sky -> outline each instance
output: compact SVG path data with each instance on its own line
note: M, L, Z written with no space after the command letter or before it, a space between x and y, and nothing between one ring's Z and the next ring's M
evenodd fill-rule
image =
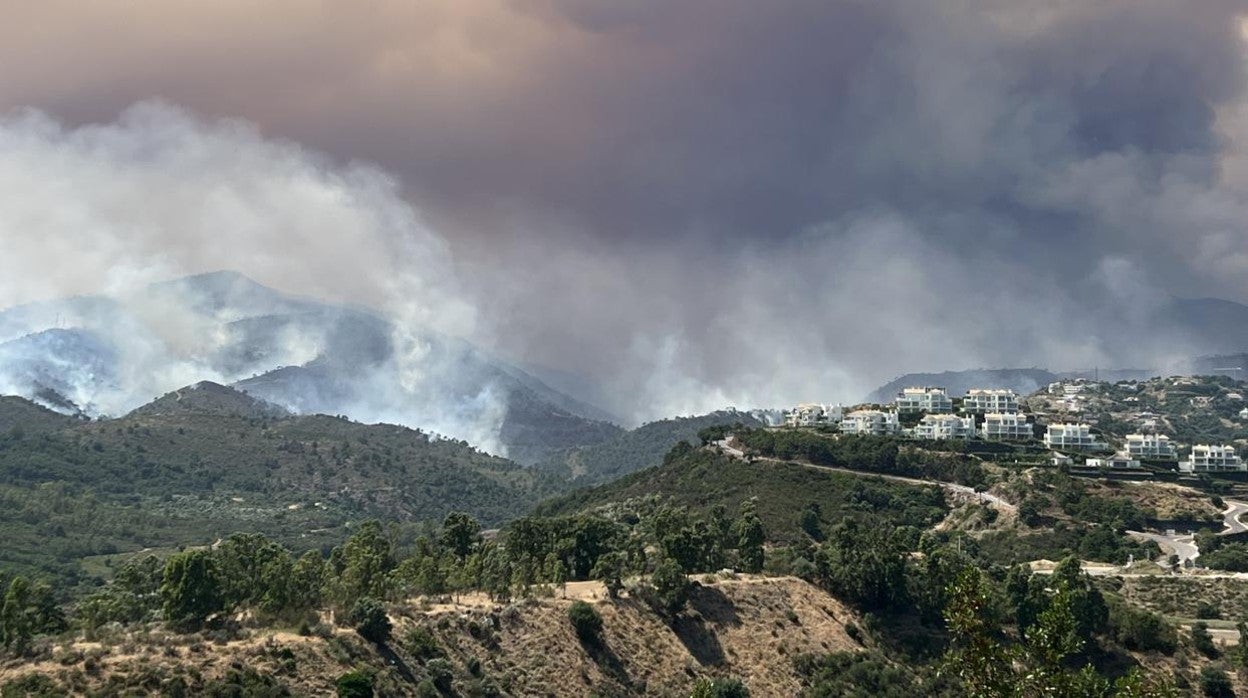
M1000 366L1147 366L1199 348L1149 334L1150 313L1173 296L1248 300L1248 2L1133 0L715 0L481 0L243 1L0 0L0 306L46 297L106 290L180 274L230 267L283 290L379 307L393 317L463 337L517 362L585 378L599 403L630 421L718 408L856 399L901 372Z

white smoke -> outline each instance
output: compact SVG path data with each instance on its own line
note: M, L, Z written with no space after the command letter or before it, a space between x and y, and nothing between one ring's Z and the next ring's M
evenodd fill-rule
M446 244L401 197L396 180L378 169L358 163L338 163L291 142L267 139L246 121L201 119L172 105L148 101L127 109L115 122L68 128L42 112L27 110L0 122L0 308L28 304L0 319L0 342L61 327L81 328L116 348L115 375L70 373L61 388L71 399L104 413L122 413L164 392L202 380L231 382L277 366L305 364L318 357L327 339L315 324L286 326L277 332L274 352L257 363L230 365L220 357L237 340L234 322L299 308L300 298L253 297L232 288L227 302L216 307L175 285L151 286L154 282L227 268L284 291L370 307L393 323L395 352L384 366L360 366L359 417L429 428L500 453L498 434L506 408L500 396L488 387L467 399L443 385L453 367L430 364L427 336L472 336L478 315L459 289ZM111 302L37 303L47 299L102 292ZM38 346L8 362L47 360Z

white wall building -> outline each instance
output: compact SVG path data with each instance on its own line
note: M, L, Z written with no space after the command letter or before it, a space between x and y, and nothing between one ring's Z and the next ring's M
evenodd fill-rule
M1043 438L1045 445L1051 448L1073 450L1102 450L1107 448L1107 444L1097 439L1091 432L1091 427L1084 423L1057 423L1048 425L1047 430Z
M822 404L808 403L799 405L795 408L784 413L785 425L791 427L812 427L840 423L844 409L839 405L834 406Z
M941 440L948 439L970 439L976 435L976 430L974 417L961 417L950 414L938 414L936 415L925 415L912 431L913 437L919 439Z
M1008 413L989 413L984 415L984 420L981 426L981 436L987 440L1014 440L1018 441L1034 439L1034 433L1033 426L1024 415L1016 412Z
M1017 394L1013 390L1005 389L970 389L962 401L962 412L970 414L1003 413L1017 412L1019 407Z
M1248 466L1236 453L1233 447L1228 445L1193 445L1189 460L1180 462L1179 467L1180 471L1192 473L1205 472L1243 472L1248 471Z
M867 434L874 435L897 434L901 428L897 413L877 410L858 410L845 415L841 424L841 432L847 434Z
M1167 436L1154 434L1128 434L1126 438L1126 453L1133 458L1160 459L1177 460L1177 449Z
M1085 461L1085 466L1094 468L1111 469L1117 470L1122 469L1137 469L1142 468L1140 461L1123 452L1117 452L1112 456L1104 458L1087 458Z
M912 387L904 389L897 397L895 403L897 412L902 414L923 412L930 413L947 413L952 412L952 402L944 388L936 387Z

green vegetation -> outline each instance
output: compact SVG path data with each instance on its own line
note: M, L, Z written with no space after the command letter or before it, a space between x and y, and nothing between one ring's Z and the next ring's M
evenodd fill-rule
M65 418L19 399L0 399L0 418L10 425L0 437L0 570L57 580L59 587L97 588L128 555L146 549L166 553L180 547L206 544L240 530L254 531L299 548L326 550L350 536L349 523L368 517L434 523L456 508L492 525L513 519L559 487L548 477L477 451L463 442L434 439L419 431L385 425L364 425L326 416L276 418L271 416L165 408L166 398L123 419L93 422Z
M957 483L975 487L987 486L988 476L980 463L964 454L933 452L918 444L891 437L849 435L833 436L806 430L784 429L775 430L753 429L733 431L734 437L746 447L747 453L783 460L799 460L816 465L846 468L867 472Z
M883 527L928 528L943 518L949 509L943 493L937 486L920 486L782 463L748 463L710 451L676 447L664 465L635 473L609 484L560 496L540 504L534 512L540 516L566 515L592 510L621 521L640 516L665 504L686 507L702 516L709 515L719 505L731 515L741 502L751 501L770 542L787 543L808 540L798 515L802 507L817 502L817 524L825 529L847 518Z
M588 603L578 600L571 605L568 610L568 617L578 637L584 644L595 645L600 644L603 621L601 615Z
M607 482L636 471L661 465L666 454L680 442L696 444L701 431L714 426L735 425L746 427L764 426L746 412L720 411L697 417L682 417L651 422L601 443L567 450L537 465L539 469L550 472L562 480L570 480L574 486L587 486Z

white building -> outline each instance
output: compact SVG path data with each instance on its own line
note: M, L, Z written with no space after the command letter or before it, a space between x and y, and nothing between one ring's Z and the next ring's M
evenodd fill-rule
M1008 389L970 389L962 401L962 412L970 414L1003 413L1017 412L1019 407L1017 394L1013 391Z
M1030 440L1034 438L1033 426L1024 415L1016 412L1008 413L989 413L984 415L984 420L981 426L981 436L987 440Z
M822 404L808 403L799 405L795 408L784 413L785 425L791 427L813 427L839 423L842 418L843 408L839 405L834 406Z
M1123 452L1117 452L1112 456L1104 458L1087 458L1085 461L1085 466L1095 468L1120 470L1121 469L1137 469L1142 468L1140 461Z
M1241 410L1238 414L1240 419L1248 419L1248 407Z
M845 434L863 434L876 435L895 434L899 432L900 425L897 413L877 410L858 410L845 415L841 424L841 431Z
M1248 471L1248 466L1236 453L1233 447L1228 445L1194 445L1189 460L1180 462L1179 467L1180 471L1192 473L1203 472L1243 472Z
M941 440L948 439L970 439L976 435L976 430L974 417L961 417L949 414L938 414L936 415L925 415L912 431L913 437L919 439Z
M947 413L952 412L952 402L944 388L934 387L912 387L904 389L897 397L895 403L897 412L902 414L923 412L930 413Z
M1154 434L1128 434L1126 438L1126 453L1133 458L1158 459L1168 459L1173 460L1177 459L1177 449L1167 436Z
M1043 439L1046 446L1057 449L1078 450L1103 450L1107 448L1107 444L1099 440L1092 434L1090 425L1083 423L1058 423L1049 425Z

